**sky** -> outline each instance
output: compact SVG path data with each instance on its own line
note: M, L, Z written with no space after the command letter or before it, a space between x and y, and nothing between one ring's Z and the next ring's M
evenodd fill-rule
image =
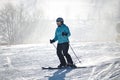
M72 1L74 0L68 1L69 0L64 1L58 0L60 1L56 0L52 0L54 1L49 1L45 3L47 5L46 9L47 9L45 12L48 18L49 16L50 20L52 18L54 18L58 16L62 16L66 18L72 19L76 19L74 18L78 16L76 15L82 15L84 18L85 16L89 10L88 6L84 6L87 5L83 2L81 2L77 0L78 1ZM79 11L78 9L79 7ZM80 8L81 7L83 8Z
M31 7L33 9L37 9L42 8L44 12L45 16L44 17L49 19L53 19L59 16L66 18L73 19L74 19L78 16L76 15L80 15L82 19L83 18L86 18L86 15L90 12L88 11L92 9L89 9L95 4L91 5L93 4L89 4L92 0L69 0L71 1L67 0L28 0L30 1L26 0L0 0L1 1L0 4L3 4L8 2L16 4L16 5L21 3L24 4L24 5L27 9L29 6L29 8ZM88 4L90 5L88 7Z
M30 12L28 13L30 14L35 13L40 14L42 10L43 15L42 16L43 18L48 20L52 20L51 24L48 25L53 26L55 26L54 28L56 28L56 26L55 21L57 17L63 17L65 21L65 23L69 26L70 24L70 28L73 34L74 39L76 39L76 38L82 41L115 41L115 39L117 35L116 30L116 26L120 20L119 12L120 14L119 8L120 0L110 0L112 1L106 0L0 0L0 3L1 5L5 3L10 2L16 5L18 5L23 4L25 9ZM48 26L43 27L46 29L48 29ZM50 33L54 34L52 30ZM34 34L37 34L35 31ZM80 36L77 35L80 34Z

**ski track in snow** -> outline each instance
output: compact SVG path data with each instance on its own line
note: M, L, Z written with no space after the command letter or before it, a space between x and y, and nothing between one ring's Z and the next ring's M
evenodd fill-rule
M54 47L52 47L52 45L45 44L33 45L19 45L5 46L1 46L0 49L0 80L120 80L120 44L111 42L97 43L81 43L77 42L70 45L74 48L74 49L77 55L80 59L82 62L83 63L79 63L74 55L70 49L69 52L77 66L86 66L89 68L73 69L69 69L51 70L42 70L41 67L56 66L59 64L58 58L57 58Z

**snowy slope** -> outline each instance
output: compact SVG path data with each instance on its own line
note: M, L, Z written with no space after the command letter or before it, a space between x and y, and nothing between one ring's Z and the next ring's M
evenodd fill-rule
M72 69L54 70L41 70L41 67L44 66L57 66L59 63L58 59L55 52L56 52L53 46L51 45L46 44L32 45L21 45L5 46L1 46L0 49L0 80L120 80L120 44L116 43L112 43L108 42L104 43L81 43L77 42L70 45L74 48L74 49L77 55L83 63L79 64L76 58L70 49L69 52L71 54L74 61L78 66L93 66L95 67L91 67L78 69L70 70Z

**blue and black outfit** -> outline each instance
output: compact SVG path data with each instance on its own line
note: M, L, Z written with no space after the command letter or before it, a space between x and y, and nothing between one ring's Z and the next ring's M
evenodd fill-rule
M60 66L64 66L68 64L73 64L73 63L72 59L68 52L69 48L69 37L71 34L68 27L64 24L63 24L59 26L58 26L55 32L55 36L53 40L52 39L53 42L58 41L57 48L57 55L60 61ZM65 60L65 58L66 58L66 59ZM67 60L67 61L66 62L66 60Z

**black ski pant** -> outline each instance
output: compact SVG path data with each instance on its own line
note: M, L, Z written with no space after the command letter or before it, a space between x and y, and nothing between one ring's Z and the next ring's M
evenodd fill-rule
M73 64L72 58L71 57L68 52L69 48L69 43L67 41L66 43L62 43L57 45L57 55L60 61L61 66L62 65L66 65L68 63L69 64Z

